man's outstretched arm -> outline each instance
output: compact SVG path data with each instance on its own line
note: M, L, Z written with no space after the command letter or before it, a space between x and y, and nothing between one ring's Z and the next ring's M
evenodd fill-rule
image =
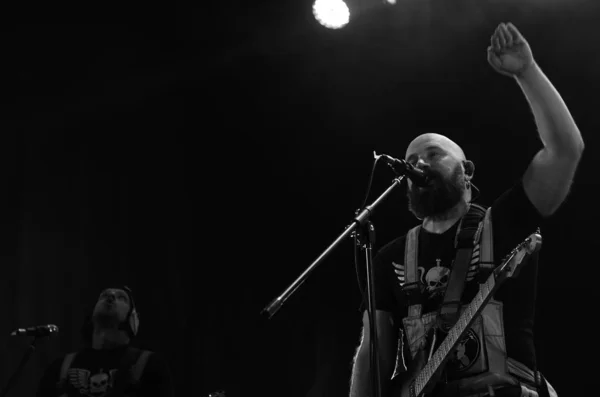
M523 183L526 194L542 216L546 217L552 215L560 206L566 198L584 147L582 136L566 105L558 92L534 60L530 46L513 24L499 24L491 39L491 45L488 49L488 61L495 70L502 74L515 78L526 97L534 115L540 138L544 146L535 156L523 176Z

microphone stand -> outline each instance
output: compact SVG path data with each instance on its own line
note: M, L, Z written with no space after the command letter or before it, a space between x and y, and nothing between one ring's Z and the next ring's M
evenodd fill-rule
M282 306L289 297L305 282L308 277L325 258L338 246L340 242L354 233L356 229L367 227L366 233L358 231L357 235L361 235L363 240L361 244L364 248L366 256L367 284L368 306L370 334L370 347L371 369L371 383L373 390L373 397L381 397L381 386L379 368L377 334L375 315L376 311L375 306L375 291L372 262L372 246L374 239L374 228L372 224L369 220L374 210L391 192L395 187L400 185L405 176L400 172L395 170L399 175L387 189L370 205L361 210L357 211L358 215L353 219L353 223L349 225L318 258L279 296L272 301L262 310L261 314L267 313L270 319Z
M365 252L367 284L367 291L370 339L370 366L373 370L370 371L372 390L372 396L377 397L382 396L381 379L378 352L378 337L376 319L374 274L372 250L375 239L375 230L371 221L367 221L366 225L366 231L360 229L355 235L357 245L361 247ZM364 225L361 229L365 229Z
M20 361L19 365L15 371L9 379L6 385L0 394L0 397L5 397L15 384L17 380L21 374L23 369L29 358L35 349L36 347L37 337L34 337L33 340Z

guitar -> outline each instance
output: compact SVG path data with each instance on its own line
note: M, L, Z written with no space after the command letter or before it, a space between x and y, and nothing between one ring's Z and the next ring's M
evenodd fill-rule
M510 252L488 278L485 283L481 284L479 291L470 303L464 309L457 321L428 362L424 351L419 352L415 358L413 367L409 374L408 379L400 384L396 383L392 385L391 397L423 397L432 391L440 379L445 365L452 351L498 289L509 278L516 277L520 271L520 265L525 257L534 253L541 248L542 236L537 232L532 234Z

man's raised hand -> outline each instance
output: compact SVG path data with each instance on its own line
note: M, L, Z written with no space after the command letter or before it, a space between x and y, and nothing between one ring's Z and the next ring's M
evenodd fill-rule
M510 23L500 23L491 38L491 44L487 50L489 64L499 73L512 77L519 77L530 67L535 64L531 49L528 43L514 25Z

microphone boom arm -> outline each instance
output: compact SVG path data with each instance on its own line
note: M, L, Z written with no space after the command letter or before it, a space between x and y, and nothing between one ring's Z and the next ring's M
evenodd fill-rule
M365 226L377 205L387 197L395 187L400 185L405 176L403 175L395 179L390 187L379 196L372 204L367 206L354 218L353 223L346 228L334 241L331 245L324 250L309 266L282 294L271 301L261 312L261 314L267 313L270 319L283 305L292 294L305 282L308 277L325 258L338 246L341 241L350 236L358 226Z

